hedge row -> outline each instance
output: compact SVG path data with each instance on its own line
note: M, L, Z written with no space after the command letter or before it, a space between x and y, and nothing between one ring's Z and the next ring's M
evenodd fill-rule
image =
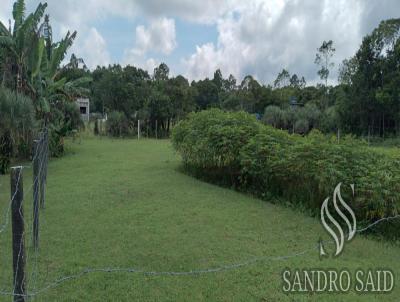
M216 109L191 114L174 128L172 138L173 146L182 157L186 168L200 176L219 182L223 181L241 190L250 191L262 197L272 194L283 197L291 202L300 204L317 212L326 197L331 197L334 189L339 182L343 183L342 195L351 205L360 220L370 221L387 216L396 215L400 208L400 158L396 158L377 152L358 139L346 136L338 143L335 137L330 138L314 130L307 136L290 135L286 132L262 124L249 114L242 112L226 112ZM355 184L355 197L351 194L350 184Z

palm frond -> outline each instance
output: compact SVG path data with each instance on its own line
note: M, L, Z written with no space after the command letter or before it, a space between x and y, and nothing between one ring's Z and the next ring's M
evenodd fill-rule
M69 31L63 40L61 40L57 45L55 49L53 49L52 56L50 60L50 62L48 72L48 76L52 78L53 80L57 75L57 71L62 61L63 61L68 50L72 45L74 40L75 40L77 33L75 30L71 35Z
M16 42L19 49L24 52L29 52L33 45L31 45L33 36L37 36L38 34L36 32L38 28L39 23L44 14L47 4L42 4L40 3L34 13L32 13L26 18L18 29L16 35Z
M4 36L11 35L11 34L5 25L0 21L0 35Z
M39 38L37 42L37 44L35 48L35 51L31 52L33 53L32 60L33 64L32 69L32 79L37 76L40 70L42 64L42 60L45 46L44 38Z
M22 25L25 15L26 6L25 5L25 1L23 0L18 0L14 3L13 8L13 12L12 12L14 20L14 35L18 30L18 28Z
M15 41L11 38L13 37L7 36L0 36L0 48L5 48L9 50L15 55L16 55L15 48Z
M88 89L85 85L90 83L93 79L90 77L83 77L66 83L63 88L65 93L71 100L78 96L86 96L90 94L90 89Z
M80 87L86 84L88 84L92 82L94 80L90 77L83 77L76 79L65 84L69 87Z

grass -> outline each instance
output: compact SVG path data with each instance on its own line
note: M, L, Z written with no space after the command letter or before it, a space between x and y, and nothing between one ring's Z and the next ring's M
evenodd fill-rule
M199 181L179 172L180 162L167 140L120 140L85 138L81 144L69 142L67 156L50 161L46 207L41 213L40 253L37 258L37 278L29 274L28 281L30 291L40 288L61 276L79 273L86 268L129 267L150 271L187 271L229 265L258 257L265 259L229 271L187 276L155 276L136 273L109 273L99 272L85 275L78 279L67 281L37 296L33 301L336 301L399 301L400 248L395 245L358 236L346 246L342 255L337 258L320 259L316 249L304 255L284 260L272 261L266 257L292 254L315 246L319 238L327 236L319 221L289 208L262 201L230 190ZM354 292L343 294L285 294L282 290L282 271L286 268L331 268L355 270L359 268L391 268L397 279L393 293L380 295L360 295ZM11 234L9 225L6 233L0 234L0 289L11 290ZM0 176L0 213L4 213L9 197L9 176ZM25 211L28 225L31 219L31 192L27 192L25 202ZM34 272L35 254L28 247L28 272ZM30 168L24 171L24 183L27 191L32 178ZM0 296L0 301L11 301L10 297ZM26 239L30 246L30 233ZM329 253L334 249L328 246Z

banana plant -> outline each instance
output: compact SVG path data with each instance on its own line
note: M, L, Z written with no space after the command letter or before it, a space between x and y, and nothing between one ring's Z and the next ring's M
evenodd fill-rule
M90 92L83 87L92 80L90 77L84 77L73 81L69 81L59 76L62 70L61 65L65 57L67 52L72 45L77 36L77 32L68 32L64 38L59 42L53 43L48 14L41 25L41 21L48 5L40 3L34 12L25 17L26 9L24 0L18 0L14 3L13 10L13 18L14 22L13 29L7 28L4 24L0 22L0 47L6 51L6 55L11 63L10 70L13 71L16 77L16 90L30 95L34 101L38 117L45 118L50 113L52 104L64 101L71 101L77 96L85 95ZM67 69L72 66L66 66ZM76 59L78 63L80 59Z
M7 50L7 54L11 60L12 69L16 71L16 90L20 92L26 90L33 94L32 87L28 84L31 77L36 75L40 67L40 62L39 62L44 45L44 41L39 36L38 31L38 27L42 17L43 17L47 4L38 3L39 4L34 12L25 17L26 12L25 1L23 0L17 0L14 4L12 13L14 22L13 29L7 28L4 24L0 22L0 47Z
M41 67L35 81L37 88L40 92L39 102L38 102L40 111L44 113L49 113L51 104L52 104L62 101L73 101L76 96L86 95L90 93L84 86L92 80L90 77L84 77L71 81L67 81L67 79L59 76L62 70L60 67L68 50L72 45L77 35L76 31L71 34L69 31L64 38L59 42L52 44L49 50L42 53L41 63Z

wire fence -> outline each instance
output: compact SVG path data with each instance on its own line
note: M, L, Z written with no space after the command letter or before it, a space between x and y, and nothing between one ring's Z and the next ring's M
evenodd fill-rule
M48 130L44 129L33 143L33 150L31 163L29 165L12 167L10 172L11 178L11 197L5 208L4 214L0 216L3 219L0 222L0 243L2 247L1 259L2 275L2 284L8 284L8 287L13 289L11 293L14 297L14 301L25 301L27 279L32 280L32 284L35 284L35 278L38 274L38 270L37 261L39 252L38 248L39 240L39 207L44 208L47 177L47 170L49 150L48 145ZM28 182L29 186L24 188L24 175L23 171L28 168L32 168L32 182ZM8 236L11 232L12 238L11 244ZM3 264L11 264L7 267Z
M35 142L31 165L32 169L32 182L25 191L23 185L23 166L12 168L11 177L12 191L10 200L2 216L3 220L0 224L0 246L12 246L2 243L6 234L13 233L12 252L2 250L1 255L13 255L12 262L9 256L4 259L0 259L0 263L13 264L12 278L9 273L4 276L8 280L1 280L0 286L0 296L11 296L15 302L31 300L40 295L69 281L75 280L91 274L129 273L153 276L188 276L219 273L239 269L259 262L276 261L284 261L289 259L303 256L320 249L320 243L311 246L303 250L282 255L274 255L250 258L242 261L203 269L168 271L147 270L131 267L90 267L72 274L62 276L49 282L41 280L41 286L38 286L39 268L38 262L40 254L39 249L40 241L39 220L39 207L42 212L45 207L45 198L49 152L48 145L48 131L44 130ZM359 233L363 233L384 222L400 219L400 214L390 217L384 217L356 231ZM20 229L16 228L15 221L16 217L21 220ZM33 215L24 215L24 208ZM334 240L323 243L333 244ZM15 236L21 240L15 242ZM29 243L25 246L26 237ZM12 226L10 231L10 223Z

